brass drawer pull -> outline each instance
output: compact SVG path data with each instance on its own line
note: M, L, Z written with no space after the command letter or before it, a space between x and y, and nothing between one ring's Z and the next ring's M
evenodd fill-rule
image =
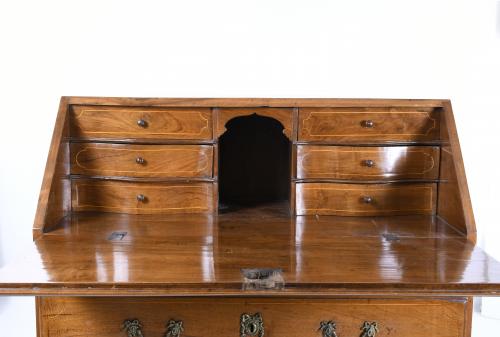
M369 167L370 167L370 168L374 166L375 164L373 160L364 160L363 163L364 166Z
M264 325L261 313L249 314L241 314L240 323L240 337L254 336L263 337L265 332L264 329Z
M147 200L146 196L142 194L138 194L136 197L137 201L141 202L145 202Z
M363 120L361 123L362 126L366 128L373 128L375 124L372 120Z
M136 319L130 319L124 321L122 326L122 330L124 330L127 332L127 336L130 337L144 337L142 331L141 332L142 325L140 321Z
M371 196L363 196L362 199L363 202L367 204L372 204L374 200Z
M361 329L362 332L361 333L360 337L375 337L379 330L378 331L378 326L377 322L373 322L365 321L362 326Z
M146 162L144 158L140 157L137 157L135 161L136 161L137 164L141 164L142 165L146 163L144 162Z
M318 331L321 331L323 337L337 337L336 330L336 323L333 321L321 321L320 324Z
M180 337L182 333L184 330L183 325L183 321L179 320L180 321L170 320L167 324L167 330L165 334L165 337Z
M146 128L148 124L146 120L142 119L139 119L137 122L137 124L139 127Z

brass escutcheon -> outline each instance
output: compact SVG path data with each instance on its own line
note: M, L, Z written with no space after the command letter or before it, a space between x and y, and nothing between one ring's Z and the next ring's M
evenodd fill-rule
M123 322L122 329L126 331L128 337L144 337L141 330L142 326L141 322L137 319L128 319Z
M240 337L255 336L264 337L264 325L261 313L249 314L245 313L241 315L240 322Z

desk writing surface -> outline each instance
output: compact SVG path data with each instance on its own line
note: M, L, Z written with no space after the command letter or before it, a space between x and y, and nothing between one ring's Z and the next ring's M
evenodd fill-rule
M168 215L76 214L64 221L61 226L36 240L17 262L0 270L1 293L100 295L173 295L205 294L210 295L245 295L253 292L242 290L241 268L282 268L286 285L284 290L266 291L269 295L292 294L328 294L337 295L359 292L367 294L404 294L469 295L493 294L500 285L500 264L490 257L447 224L432 216L355 217L313 216L290 217L270 207L217 215Z

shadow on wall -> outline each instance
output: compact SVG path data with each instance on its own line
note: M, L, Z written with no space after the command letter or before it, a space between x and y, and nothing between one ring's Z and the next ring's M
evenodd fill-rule
M5 296L0 296L0 315L7 309L9 304L10 298ZM0 245L0 269L3 265L3 261L2 257L3 253L3 245ZM2 242L1 230L0 228L0 242Z
M498 38L500 38L500 1L497 1L496 20L496 33Z

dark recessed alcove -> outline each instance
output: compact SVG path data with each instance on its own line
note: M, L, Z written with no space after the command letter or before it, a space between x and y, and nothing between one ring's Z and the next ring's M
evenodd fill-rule
M251 207L269 203L289 201L290 189L290 159L291 147L289 139L283 133L284 126L278 121L272 118L254 114L249 116L236 117L226 124L226 131L219 139L219 207L221 211L228 211L244 207Z

